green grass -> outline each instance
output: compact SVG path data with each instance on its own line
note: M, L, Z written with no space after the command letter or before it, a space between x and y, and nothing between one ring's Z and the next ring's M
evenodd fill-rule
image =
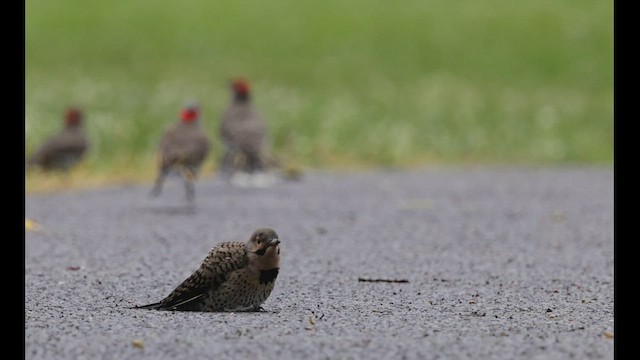
M87 129L94 144L85 165L87 176L104 176L115 180L134 177L146 182L153 174L153 152L163 127L176 120L181 105L188 99L198 99L203 107L203 123L216 141L218 116L228 101L226 81L239 74L252 80L255 101L268 120L275 151L287 160L309 167L364 166L409 166L438 163L611 164L613 160L613 3L593 0L574 1L526 0L515 2L489 0L480 2L407 0L402 2L337 0L299 2L291 0L251 1L79 1L27 0L26 8L26 155L30 154L44 138L61 127L61 114L68 104L78 104L87 111ZM217 140L207 166L214 168L221 147Z

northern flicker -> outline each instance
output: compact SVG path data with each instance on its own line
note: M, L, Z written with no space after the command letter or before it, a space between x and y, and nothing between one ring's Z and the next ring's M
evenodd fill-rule
M280 251L280 241L275 231L270 228L262 228L255 231L247 242L222 242L212 248L198 269L166 297L158 302L135 308L184 311L206 311L210 312L233 311L259 311L262 304L266 301L273 289L279 271Z
M151 192L151 196L158 196L161 192L165 179L170 173L174 172L180 175L184 182L187 200L191 203L195 197L195 181L202 165L208 154L210 146L210 140L200 123L200 109L198 103L190 102L181 111L179 121L166 129L161 138L158 151L159 163L159 170Z
M47 139L41 146L27 161L27 167L37 166L46 171L55 170L68 171L83 159L89 147L89 140L83 128L84 115L81 109L75 107L67 109L64 118L64 126L63 130Z
M230 82L231 94L231 103L222 114L219 126L220 135L224 148L223 156L221 160L220 171L223 177L228 180L237 174L248 175L263 174L278 163L270 153L270 142L265 120L255 107L251 98L250 84L245 79L235 79Z

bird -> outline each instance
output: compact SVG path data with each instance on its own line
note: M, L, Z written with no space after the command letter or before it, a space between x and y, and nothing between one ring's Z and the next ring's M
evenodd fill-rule
M173 172L179 174L183 180L185 186L186 198L190 204L195 200L195 182L199 172L209 152L211 142L209 137L200 124L200 108L198 102L190 101L181 109L179 121L167 127L161 137L158 150L158 172L150 194L155 197L161 194L166 177Z
M179 285L168 296L157 302L133 308L179 311L225 312L265 311L261 305L265 302L273 290L280 266L280 240L275 230L271 228L261 228L254 231L247 242L233 241L221 242L212 248L197 270Z
M84 114L80 108L76 107L71 107L66 110L64 117L64 127L61 131L47 139L27 161L27 168L38 167L45 171L60 171L67 172L79 163L85 156L90 145L90 142L83 128Z
M219 133L224 150L220 163L220 173L223 178L232 182L236 179L245 178L266 179L258 176L267 174L270 169L278 166L278 162L270 152L270 141L266 122L261 113L257 110L252 101L250 84L246 79L238 78L230 80L231 101L221 116L219 124ZM269 185L272 181L264 184Z

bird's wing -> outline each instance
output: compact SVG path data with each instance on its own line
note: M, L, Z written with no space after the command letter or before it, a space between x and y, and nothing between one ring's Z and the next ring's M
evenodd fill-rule
M179 161L184 157L183 145L181 143L181 133L180 124L172 124L166 128L161 137L160 140L157 154L160 167L165 167L170 166Z
M234 106L229 106L223 113L221 117L219 128L220 136L222 141L225 145L229 146L233 145L234 140L233 131L236 114L237 111Z
M240 130L236 140L238 145L243 151L255 153L259 153L263 151L267 144L267 133L265 123L257 118L253 121L244 123Z
M199 268L191 276L186 279L155 308L170 310L191 310L196 301L204 297L207 292L220 286L226 279L229 273L236 270L247 266L248 260L243 243L237 242L226 242L218 245L212 249Z
M200 166L208 153L210 145L210 141L208 137L201 128L187 128L183 126L176 126L166 131L161 138L158 155L159 157L160 166L167 166L179 164L190 166Z
M87 150L88 146L88 141L83 132L76 132L65 130L47 139L37 151L29 158L28 163L32 164L39 163L45 163L54 159L58 156L62 156L66 154L76 154L79 156Z
M199 166L206 158L210 149L211 142L209 138L206 134L200 127L194 130L192 139L192 143L190 149L190 156L192 165Z
M258 111L250 104L231 104L223 113L220 120L220 134L223 139L233 142L238 141L238 138L244 137L247 132L266 132L266 122Z

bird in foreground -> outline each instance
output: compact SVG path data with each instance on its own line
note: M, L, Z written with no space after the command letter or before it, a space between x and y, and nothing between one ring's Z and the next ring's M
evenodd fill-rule
M202 165L208 154L210 147L210 140L200 123L200 109L198 103L190 102L181 111L179 121L166 129L161 138L158 151L159 169L151 193L152 197L160 195L164 183L167 176L172 173L176 173L180 175L184 182L187 200L191 203L195 198L195 181Z
M279 269L280 253L280 241L275 231L270 228L262 228L255 231L247 242L221 242L211 250L198 269L166 297L158 302L142 306L136 306L135 308L181 311L199 311L212 312L235 311L262 311L261 305L266 301L273 289Z
M41 146L27 161L27 167L32 167L36 166L46 171L58 170L66 172L79 163L84 157L89 147L89 140L83 128L84 116L83 111L75 107L67 109L64 118L64 126L63 130L47 139Z
M270 169L278 165L277 161L270 153L270 141L265 120L252 103L250 84L244 79L235 79L230 82L231 94L231 103L222 114L219 126L220 135L224 148L224 152L221 160L220 171L223 178L236 184L241 185L247 182L238 183L238 179L254 179L253 185L260 186L267 186L273 183L273 178L266 176Z

